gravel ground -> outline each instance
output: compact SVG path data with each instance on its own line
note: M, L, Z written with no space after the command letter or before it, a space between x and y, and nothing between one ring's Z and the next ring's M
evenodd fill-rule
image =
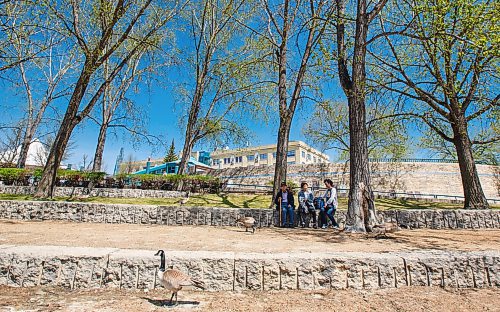
M48 245L94 247L109 247L127 249L144 249L153 250L161 248L167 250L261 252L333 252L337 251L350 252L383 252L426 249L471 251L500 250L500 230L403 230L389 235L384 239L376 239L365 235L344 233L330 229L325 230L268 228L257 230L255 235L235 227L183 226L83 223L47 221L22 221L0 220L0 245Z
M126 291L114 289L86 290L71 291L57 288L12 288L0 286L0 311L118 311L122 312L135 311L262 311L277 312L306 311L311 312L318 311L412 311L499 311L500 303L500 289L446 289L430 287L409 287L393 289L363 290L341 290L325 292L308 291L252 292L228 293L183 291L179 292L179 303L175 306L168 305L169 294L163 291Z

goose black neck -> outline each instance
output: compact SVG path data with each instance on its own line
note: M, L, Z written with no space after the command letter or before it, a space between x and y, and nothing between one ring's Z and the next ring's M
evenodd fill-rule
M159 270L161 271L165 271L165 256L163 252L160 254L161 260L160 266Z

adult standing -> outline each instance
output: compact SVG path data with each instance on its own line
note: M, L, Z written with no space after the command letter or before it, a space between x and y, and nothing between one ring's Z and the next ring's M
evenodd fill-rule
M327 213L326 213L328 217L332 223L332 228L337 229L339 229L338 223L336 221L334 217L336 210L338 206L337 191L338 190L334 187L333 182L331 179L326 179L325 178L324 183L327 189L324 196L325 200L325 209ZM326 225L323 225L323 228L326 228Z
M305 227L305 218L307 214L310 214L313 219L313 227L317 229L317 224L315 208L313 203L314 197L312 191L309 191L307 182L303 182L301 185L301 190L298 194L299 210L299 220L302 227Z
M281 227L287 227L294 228L294 200L292 192L288 188L286 182L282 182L280 186L280 192L279 190L275 199L275 203L277 208L282 210L282 214ZM287 215L289 222L287 224Z

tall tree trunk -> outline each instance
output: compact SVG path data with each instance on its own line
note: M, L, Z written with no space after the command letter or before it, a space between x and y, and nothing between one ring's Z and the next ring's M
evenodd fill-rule
M270 205L274 205L274 199L279 191L281 182L286 181L287 167L287 153L289 140L289 136L291 125L292 118L283 115L280 119L276 152L276 156L275 171L273 185L273 201Z
M47 160L42 177L34 197L41 198L53 197L57 172L61 162L71 134L76 125L72 121L73 117L65 116L56 137Z
M107 122L103 122L100 128L99 137L98 135L98 140L94 157L92 172L97 172L101 171L102 162L102 158L106 140L107 134L108 125Z
M367 142L366 117L364 98L352 97L348 99L349 107L350 153L350 189L348 199L348 210L345 228L347 232L360 232L371 231L371 227L377 223L376 214L372 189L371 189Z
M204 69L203 75L197 80L197 83L194 96L192 101L188 119L185 136L185 140L177 174L181 175L186 173L188 168L188 163L191 156L191 152L193 147L196 142L195 137L200 129L196 126L201 105L201 101L203 96L203 91L205 87L205 78L207 70L208 69ZM182 190L182 180L178 186L178 190Z
M371 188L368 158L365 97L366 87L366 43L369 21L366 9L367 9L366 0L359 0L357 10L356 26L352 72L352 83L342 83L344 91L348 97L349 113L350 157L350 187L348 205L348 210L345 228L346 232L360 232L371 231L372 226L378 223L376 216L373 193Z
M464 209L490 209L489 205L483 191L479 178L472 152L472 147L468 133L466 121L462 118L453 123L452 126L454 134L454 144L456 148L462 182L465 200L464 201Z
M184 174L188 173L188 169L189 169L188 165L193 146L192 145L191 137L186 137L182 153L182 156L180 162L179 161L179 166L177 174L181 175Z
M26 132L22 142L17 163L17 168L24 168L26 165L27 158L30 145L33 137L33 133L31 129L27 129L27 132Z
M57 172L61 162L72 132L73 130L79 122L76 117L79 107L89 83L93 71L90 67L89 63L86 62L83 68L74 90L63 119L46 162L42 176L35 193L33 197L42 198L53 197Z

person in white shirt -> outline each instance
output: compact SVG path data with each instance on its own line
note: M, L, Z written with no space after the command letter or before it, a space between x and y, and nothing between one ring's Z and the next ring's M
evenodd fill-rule
M327 189L324 195L325 201L325 210L327 211L327 215L330 220L332 223L332 228L337 229L339 229L339 226L334 217L336 210L338 206L337 193L337 189L334 187L333 182L331 179L325 179L324 182ZM323 228L326 228L326 225L323 225Z

